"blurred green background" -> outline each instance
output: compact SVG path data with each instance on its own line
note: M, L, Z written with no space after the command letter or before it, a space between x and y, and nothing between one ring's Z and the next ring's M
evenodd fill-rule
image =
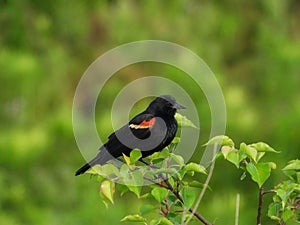
M74 177L74 172L84 161L75 142L72 127L72 103L75 89L82 75L89 65L99 56L112 48L124 43L146 39L156 39L174 42L191 49L205 61L217 76L225 96L228 116L226 133L238 143L242 141L249 143L263 140L282 153L270 159L278 163L278 167L272 180L267 183L267 187L271 187L283 177L279 169L289 160L299 157L300 93L300 0L266 1L255 0L251 1L226 0L222 1L157 1L122 1L118 0L104 1L57 0L53 1L26 0L22 1L0 0L0 108L0 224L14 225L25 224L35 225L88 224L120 224L120 219L127 214L137 212L140 204L134 195L128 194L121 198L117 198L114 205L107 210L98 197L99 184L88 176ZM199 210L206 217L217 224L233 224L236 194L241 193L240 224L254 224L256 213L256 185L248 179L242 182L239 179L240 173L231 165L221 162L217 163L211 186L214 192L208 192ZM111 132L110 106L119 89L129 82L143 75L156 74L172 74L175 80L181 80L184 85L192 87L188 80L182 77L181 73L170 67L148 63L127 68L109 82L104 91L107 102L101 102L103 107L97 107L98 130L104 138ZM199 150L193 159L199 161L203 149L200 145L207 141L210 129L210 111L199 103L199 109L202 116ZM205 99L199 95L199 90L189 89L192 97L205 103ZM264 217L263 224L275 224ZM266 197L266 204L271 201Z

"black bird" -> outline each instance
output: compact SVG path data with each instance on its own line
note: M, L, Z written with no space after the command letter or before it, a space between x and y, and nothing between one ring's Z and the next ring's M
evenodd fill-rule
M131 150L137 148L141 150L142 156L143 158L152 154L155 152L160 151L171 143L176 134L178 126L177 122L174 116L177 109L184 109L185 107L177 102L171 95L162 95L153 100L147 108L147 109L133 118L129 123L110 135L107 142L99 149L100 151L96 156L96 157L76 171L75 176L82 174L90 168L97 164L103 165L104 164L111 159L116 158L124 154L128 156L130 155Z

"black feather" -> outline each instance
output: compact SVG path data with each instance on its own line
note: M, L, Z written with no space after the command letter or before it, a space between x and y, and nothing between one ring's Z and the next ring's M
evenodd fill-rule
M108 161L114 158L121 156L124 154L129 156L132 149L137 148L141 150L143 157L149 156L155 152L160 151L171 143L176 134L178 126L175 118L174 117L177 109L184 107L177 103L175 99L167 94L156 98L155 100L151 102L147 109L133 118L129 123L110 135L107 142L99 149L100 151L96 157L76 171L75 176L79 175L85 172L92 167L97 164L103 165ZM137 126L144 121L148 121L155 118L155 122L152 127ZM136 125L134 129L130 127L131 124Z

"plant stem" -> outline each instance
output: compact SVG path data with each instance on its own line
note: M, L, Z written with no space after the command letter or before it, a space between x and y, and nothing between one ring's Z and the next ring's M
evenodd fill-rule
M236 205L235 220L235 225L238 225L239 223L239 213L240 199L240 195L238 192L236 200Z
M263 195L271 193L276 193L276 190L270 189L272 190L265 191L264 190Z
M257 225L261 225L261 213L263 201L263 196L265 192L264 191L263 187L260 187L259 191L258 204L257 220Z
M168 190L169 190L178 198L180 202L184 203L182 198L178 191L174 189L168 180L166 180L168 179L164 180L168 188ZM214 225L209 222L202 216L198 213L192 208L190 208L189 211L190 212L199 220L204 224L207 225Z
M264 191L264 188L262 187L260 187L259 192L258 201L258 205L257 220L257 225L261 225L261 214L263 202L263 196L266 194L270 193L274 193L277 191L272 189L270 190Z
M196 209L198 208L203 197L206 191L210 181L213 174L214 169L215 165L215 157L217 152L218 146L216 143L214 146L213 152L213 156L212 163L210 167L209 173L206 180L204 184L204 186L194 206L195 210ZM192 218L192 216L190 216L184 224L185 225L187 225L190 221Z
M167 189L169 188L161 183L156 182L146 177L143 178L148 181L149 181L154 184L158 186L163 188Z
M202 216L198 213L197 212L196 213L194 209L190 208L189 211L190 212L199 220L204 224L207 225L214 225L209 222Z
M183 201L183 199L178 190L176 190L171 184L168 179L168 177L163 177L163 179L166 185L164 185L161 183L156 182L149 178L145 177L143 178L148 181L149 181L158 186L162 188L164 188L171 191L177 198L181 203L185 203ZM190 212L199 220L205 225L213 225L213 224L207 221L203 216L196 212L196 210L192 208L190 208L189 211ZM161 212L164 216L165 211L164 210L162 211L161 209ZM178 189L178 184L175 185L177 185L177 189Z

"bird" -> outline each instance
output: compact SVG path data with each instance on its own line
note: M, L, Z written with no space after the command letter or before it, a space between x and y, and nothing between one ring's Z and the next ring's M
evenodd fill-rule
M176 99L170 95L162 95L155 98L144 111L134 117L125 125L110 135L107 142L99 148L98 154L89 162L84 165L75 172L75 176L77 176L84 173L92 167L98 164L103 165L110 160L121 156L124 154L128 156L133 149L139 149L142 154L141 162L146 162L142 159L167 147L171 143L175 136L178 128L178 124L175 117L177 110L187 108L176 101Z

